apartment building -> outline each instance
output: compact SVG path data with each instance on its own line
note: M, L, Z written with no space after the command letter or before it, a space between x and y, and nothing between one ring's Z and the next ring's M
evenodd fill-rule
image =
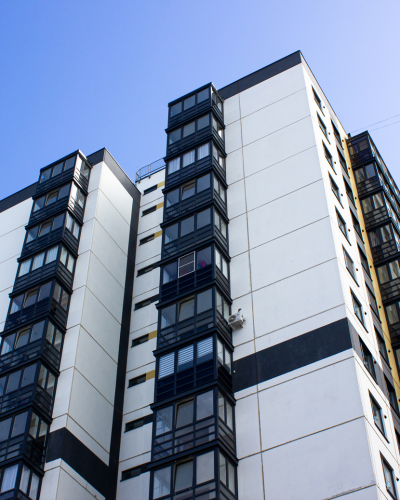
M400 330L400 193L368 132L352 137L347 134L300 51L218 90L212 82L168 103L165 158L140 170L132 181L105 148L86 157L80 150L40 170L38 182L0 202L0 321L1 325L0 422L0 499L212 500L323 500L337 498L364 500L398 498L400 427L399 400Z

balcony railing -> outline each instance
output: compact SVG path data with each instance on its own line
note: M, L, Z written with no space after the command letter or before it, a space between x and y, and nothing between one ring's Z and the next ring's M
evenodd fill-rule
M26 404L33 402L50 417L52 416L53 402L53 398L44 390L40 386L36 386L34 383L30 385L19 389L8 394L6 394L0 397L0 414L2 414L20 407Z
M168 243L164 243L163 247L162 258L167 258L176 255L180 252L184 251L192 246L208 240L213 236L213 224L208 224L208 225L194 231L186 235Z
M62 308L54 299L47 298L36 303L17 312L8 315L4 330L14 329L27 323L37 319L46 314L49 314L61 327L65 328L67 317L67 311Z
M88 180L78 171L74 169L69 169L56 176L41 183L37 183L36 195L49 191L70 181L73 179L77 185L87 193L88 185Z
M202 142L213 139L216 143L221 151L225 152L225 147L224 140L218 133L212 125L211 123L210 125L188 136L177 141L172 144L168 145L167 150L167 157L178 154L180 152L192 147Z
M79 242L66 227L55 230L28 243L25 243L21 253L21 257L24 257L40 251L45 248L56 244L60 242L64 242L69 249L77 254Z
M61 356L60 352L56 349L45 339L39 339L20 348L11 351L1 356L0 357L0 371L4 371L18 365L30 360L36 358L42 354L45 359L58 371Z
M175 185L179 184L199 175L207 170L212 166L213 168L223 180L226 180L226 172L224 166L221 166L215 158L211 154L205 158L198 160L194 163L186 167L181 168L177 171L170 174L166 175L166 188L169 188Z
M154 162L141 168L136 172L135 183L140 182L141 179L151 176L152 174L157 172L160 171L165 168L165 163L163 159L162 158Z
M47 281L57 276L63 285L64 284L67 289L72 290L73 278L72 274L61 262L57 260L53 262L24 275L20 277L17 277L14 284L13 293L27 288L33 286L38 283L47 280Z
M216 104L210 98L206 100L172 117L169 117L168 126L169 128L177 126L191 119L201 115L205 113L210 109L223 121L223 117L222 113Z
M383 260L398 254L400 250L396 244L395 240L389 240L391 241L372 247L372 256L375 265Z
M66 197L58 201L36 211L31 213L29 224L38 223L59 213L65 211L69 208L73 216L82 224L83 220L84 209L73 199L68 197Z

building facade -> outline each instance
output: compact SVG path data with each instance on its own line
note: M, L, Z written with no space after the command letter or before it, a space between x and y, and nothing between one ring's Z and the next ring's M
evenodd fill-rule
M0 202L0 321L1 325L0 422L0 500L11 499L226 500L321 500L339 498L362 500L398 498L400 427L399 401L400 331L400 193L368 132L349 137L299 51L221 89L209 83L169 103L165 158L140 170L133 183L105 148L86 157L80 150L40 170L38 182Z

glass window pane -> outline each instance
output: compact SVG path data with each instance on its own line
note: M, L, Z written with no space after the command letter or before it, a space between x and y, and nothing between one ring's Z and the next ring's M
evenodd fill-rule
M225 347L225 366L230 373L231 371L231 354L229 350Z
M24 302L23 307L26 308L30 306L35 304L36 302L38 291L38 289L34 289L26 293Z
M36 226L28 231L27 236L26 242L28 243L36 239L38 232L39 226Z
M378 274L378 276L380 284L383 284L389 281L390 279L387 267L386 265L382 266L377 268Z
M12 301L10 312L10 314L12 314L21 310L24 298L24 294L22 294L18 296L13 298Z
M165 243L168 243L177 239L178 237L178 224L175 224L171 226L165 228Z
M51 168L50 168L41 172L40 179L40 183L44 182L49 179L50 179L51 172Z
M232 463L228 461L228 486L230 490L231 490L234 494L236 489L235 482L235 469Z
M382 241L385 242L391 241L392 239L391 231L390 230L390 226L386 225L381 228Z
M46 336L46 340L51 344L52 344L54 336L55 328L55 326L50 322L49 321L47 328Z
M53 344L55 348L59 351L60 351L62 339L62 333L57 328L56 332L55 341L54 339L54 344Z
M52 228L52 230L55 230L61 227L63 227L62 226L64 222L64 214L58 216L53 219Z
M229 428L233 430L233 408L231 404L227 401L226 402L226 424L227 424Z
M42 365L40 365L40 369L38 379L38 384L43 388L45 388L47 373L47 369Z
M219 341L221 340L217 339L217 354L218 360L222 365L224 360L223 355L224 354L223 349L223 344Z
M198 294L197 297L197 314L201 314L203 312L212 309L212 289L210 289L205 291Z
M44 207L45 197L42 197L38 199L34 202L33 212L35 212L39 210Z
M48 424L42 420L40 424L39 432L38 434L38 438L45 437L47 436L48 426Z
M169 406L169 407L161 409L157 411L156 422L156 435L160 435L171 431L172 429L173 406Z
M31 259L29 259L25 261L21 263L20 262L20 266L18 276L22 276L28 273L30 269L31 261Z
M20 484L19 488L23 493L27 493L30 474L30 469L24 465L23 464L22 470Z
M182 201L195 195L195 182L191 182L191 183L184 186L182 186L182 198L181 196Z
M179 189L175 189L175 190L168 193L167 192L166 199L166 204L167 208L179 202Z
M200 117L197 121L197 130L200 130L210 125L210 117L207 113L207 115Z
M17 349L26 345L28 342L30 332L30 328L29 328L18 331L17 333L15 345L15 349Z
M366 166L365 166L363 170L364 170L366 180L367 179L374 177L376 174L374 166L374 164L370 164Z
M207 481L214 479L214 451L212 451L196 457L196 484L200 484Z
M399 322L399 319L396 304L391 304L393 305L386 306L386 311L389 324L391 325Z
M218 291L217 293L216 291L216 300L217 310L221 315L223 314L222 305L222 298Z
M173 144L181 139L181 130L180 128L178 129L173 131L169 133L169 145Z
M49 373L46 390L49 395L52 396L53 396L55 385L55 376L51 373L49 371Z
M183 101L184 103L184 110L190 109L191 107L195 106L195 100L196 96L194 95L188 98Z
M67 268L70 273L73 273L75 263L75 259L70 253L69 256L67 266Z
M0 395L3 395L5 392L5 387L7 380L7 376L4 376L0 378Z
M69 170L69 169L74 167L75 165L76 160L76 156L74 156L66 160L64 168L64 171Z
M208 175L203 176L198 179L197 180L197 193L198 193L210 188L210 174L206 174Z
M193 477L193 460L180 464L176 466L175 477L175 484L174 491L176 492L192 487Z
M181 101L171 106L170 111L170 115L171 117L175 116L180 113L182 112L182 101Z
M24 369L21 383L21 387L24 387L33 384L35 378L36 370L36 364L28 366Z
M197 94L197 99L198 105L201 101L202 102L208 98L209 98L209 90L208 88L203 90Z
M52 192L47 195L45 205L47 206L57 201L58 197L58 190Z
M74 221L73 233L72 231L73 236L77 239L79 238L80 228L79 224L75 222Z
M60 302L60 306L65 310L67 310L68 305L69 297L68 293L64 290L63 289Z
M189 152L184 154L183 157L183 168L188 166L194 163L195 161L195 150L193 150Z
M201 394L197 396L196 407L196 419L197 421L210 416L213 415L213 392L212 390L205 393Z
M395 494L395 490L392 471L387 465L384 461L383 464L383 469L385 481L385 484L388 491L396 498Z
M191 298L191 299L183 301L178 304L178 322L183 321L194 316L194 298Z
M204 227L210 224L211 224L211 211L209 208L197 214L197 229Z
M12 489L15 487L16 479L18 471L18 465L14 465L5 469L4 472L1 489L1 493Z
M209 156L210 152L210 144L208 143L199 147L197 151L198 151L198 160L200 160L204 158Z
M228 278L228 266L227 262L223 257L222 260L222 272L225 277Z
M227 238L227 226L223 219L221 217L221 228L220 228L222 236L225 238Z
M14 423L11 437L14 437L24 433L25 431L28 412L27 411L25 412L17 415L14 419Z
M19 371L10 374L8 378L8 382L7 386L6 393L9 393L15 391L19 388L21 373L22 370L17 370Z
M49 297L50 295L52 283L50 282L49 282L42 285L41 284L38 301L44 300L45 299Z
M156 499L166 495L170 494L171 490L171 467L169 466L162 469L157 470L154 472L153 493L153 498Z
M188 124L183 127L183 138L187 137L195 133L195 123L194 121Z
M37 500L39 485L39 478L36 474L32 473L31 485L30 488L29 495L30 499L35 500Z
M180 158L178 157L168 162L168 175L169 175L179 170L180 168Z
M60 258L60 262L65 266L67 261L68 253L68 251L62 245L61 249Z
M214 338L210 337L206 339L199 342L198 341L197 348L197 364L199 364L207 361L213 358L213 339Z
M178 371L182 371L192 367L193 365L193 345L183 348L178 351Z
M3 338L2 348L1 351L1 355L7 354L8 352L12 351L14 344L16 334L15 333Z
M228 303L224 300L223 303L223 317L226 319L224 320L228 320L230 313L230 308Z
M174 303L173 305L166 307L161 310L161 328L165 328L175 324L176 322L176 306Z
M2 442L6 440L8 440L10 432L11 422L12 422L12 418L11 417L7 419L0 422L0 442Z
M226 462L225 456L223 455L219 452L219 473L220 479L223 483L227 485Z
M46 260L46 264L50 263L56 260L58 250L58 246L52 248L47 251Z
M179 279L183 276L191 273L195 271L194 264L194 257L195 253L193 252L179 259Z
M211 265L211 247L207 247L207 248L201 250L197 252L197 269L201 269L209 265Z
M375 208L376 209L378 209L384 206L385 204L382 194L383 193L377 193L372 197L374 202Z
M33 271L43 266L44 258L45 254L44 252L39 254L34 257L32 267L32 271Z
M55 177L61 173L63 169L63 162L61 162L53 167L52 176L52 178Z
M159 370L158 379L160 379L168 376L174 373L175 354L173 352L166 355L160 357L159 362Z
M176 426L177 428L188 425L192 423L194 418L193 411L194 407L193 406L193 400L191 400L177 405L177 409Z
M163 284L165 284L177 279L177 262L175 262L164 266L163 271Z
M194 216L190 216L192 217L187 218L182 221L181 222L181 237L185 236L185 235L189 234L194 231Z
M399 263L396 259L396 261L389 263L389 267L391 272L392 279L396 279L400 277L400 268Z

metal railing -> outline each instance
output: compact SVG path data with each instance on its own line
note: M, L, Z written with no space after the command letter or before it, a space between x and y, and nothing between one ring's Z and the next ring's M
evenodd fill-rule
M157 172L165 168L165 163L163 159L163 158L160 159L154 162L139 169L136 173L135 179L135 183L140 182L140 180L149 176L152 174Z

